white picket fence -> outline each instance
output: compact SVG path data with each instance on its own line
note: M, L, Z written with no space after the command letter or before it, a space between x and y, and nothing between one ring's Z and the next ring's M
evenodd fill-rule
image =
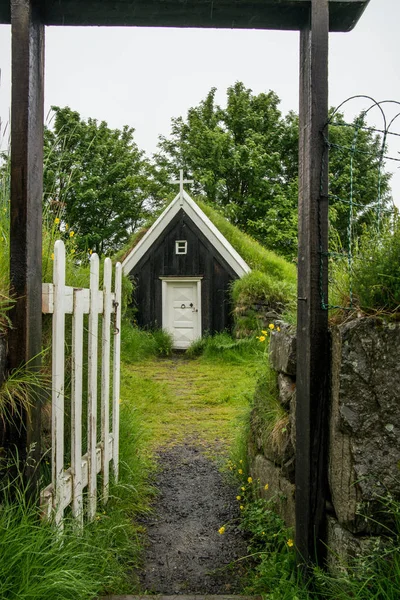
M112 259L106 258L104 264L103 286L99 291L99 257L94 253L90 260L90 289L73 288L65 285L65 248L62 241L56 241L54 251L53 284L43 284L42 295L42 313L52 314L52 483L41 492L41 505L46 515L61 525L65 509L70 505L75 519L82 527L85 515L89 522L95 518L98 503L97 476L101 472L102 489L98 491L103 503L107 502L109 493L110 465L111 461L115 479L118 479L119 441L120 354L121 296L122 267L118 262L115 268L115 285L112 293ZM70 466L65 466L64 414L65 394L65 322L67 314L72 314L71 383L71 447ZM82 456L82 440L83 410L82 393L83 389L84 341L85 332L88 337L87 350L88 379L87 386L87 452ZM101 390L98 394L98 364L101 352ZM101 349L99 347L99 315L102 315ZM88 315L88 332L84 331L84 315ZM98 423L98 399L101 407L101 423ZM112 379L112 400L110 403L110 375ZM113 337L113 355L111 360L111 337ZM110 416L112 425L110 430Z

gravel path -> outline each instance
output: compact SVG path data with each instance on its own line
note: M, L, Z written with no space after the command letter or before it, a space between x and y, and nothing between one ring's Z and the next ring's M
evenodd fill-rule
M159 470L155 484L159 492L153 512L144 523L148 532L148 544L141 581L142 590L150 593L175 594L229 594L241 592L241 579L246 561L233 562L246 555L246 543L242 533L236 528L240 510L236 498L237 491L226 480L212 460L208 458L194 445L185 444L159 452ZM223 524L227 528L222 536L218 531Z

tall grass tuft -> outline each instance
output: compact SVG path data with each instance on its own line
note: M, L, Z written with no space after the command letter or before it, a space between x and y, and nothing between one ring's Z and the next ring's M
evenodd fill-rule
M346 564L339 563L335 574L331 575L319 568L315 569L315 580L318 597L322 597L328 600L345 600L352 598L359 600L395 600L399 599L400 581L400 501L389 494L380 499L383 507L383 521L393 523L393 527L390 531L387 526L383 524L385 534L376 539L375 543L360 555L353 558ZM335 556L334 562L339 558Z
M238 363L243 362L247 362L252 358L261 360L263 355L260 345L254 337L239 339L233 339L231 335L227 332L218 333L213 336L206 336L193 342L186 352L187 358L194 358L201 355L205 360L218 360L224 362Z
M358 251L354 260L353 273L353 289L359 306L366 311L398 312L400 308L400 220L397 214L392 222L386 222L379 233L373 230L366 231L361 239Z
M11 326L8 314L13 302L9 292L10 283L9 268L9 222L10 216L9 212L10 208L10 164L5 155L0 154L0 333Z
M241 507L241 516L240 527L249 537L248 546L249 556L252 560L252 566L247 575L245 583L245 593L251 595L259 595L270 600L308 600L310 596L296 569L296 555L293 537L293 531L287 527L276 511L276 502L277 498L273 496L267 500L261 497L262 490L258 481L254 481L250 478L243 478L239 492L238 500Z
M152 466L148 458L139 454L141 440L135 412L129 405L122 403L121 409L120 456L120 483L111 485L109 502L106 507L99 506L95 521L79 532L69 518L64 519L64 532L57 531L53 524L42 520L39 508L26 500L21 476L11 481L6 475L16 470L3 462L0 472L0 598L6 600L42 600L47 597L56 600L91 600L100 595L138 591L138 582L132 568L140 563L141 547L141 529L134 522L134 517L148 510L148 502L153 493L147 482L146 475Z
M145 331L133 326L126 320L122 325L122 334L121 353L122 359L126 362L134 362L148 358L152 356L169 356L172 352L172 336L166 331L161 329L157 329L150 331Z

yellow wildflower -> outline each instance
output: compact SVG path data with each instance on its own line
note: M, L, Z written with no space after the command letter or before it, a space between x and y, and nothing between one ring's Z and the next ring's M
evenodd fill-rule
M74 254L76 251L74 247L72 250L71 248L71 254Z
M54 222L55 224L59 224L60 222L60 218L56 217L54 220Z
M242 505L240 505L240 510L244 510L244 506Z
M276 327L275 326L272 322L270 325L269 323L269 329L272 330Z
M248 477L248 480L247 480L250 485L253 481L252 477Z
M280 328L278 325L277 330L279 332L280 332Z
M242 464L243 462L243 460L239 460L239 463Z
M54 254L53 252L51 255L51 260L55 261L54 260L54 257L55 259Z
M239 495L235 497L237 498L236 499L239 501L241 500L241 496Z
M289 547L293 547L294 543L295 542L291 539L288 539L287 544Z
M265 533L266 532L262 531L262 535L265 535Z
M69 234L69 236L71 239L74 235L74 231L71 230Z
M225 528L223 525L218 531L219 534L221 535L225 533Z
M268 331L262 330L262 334L265 335L269 334L268 333Z
M65 224L65 230L68 231L69 225L67 224Z
M267 483L266 485L265 483L264 490L268 490L269 488L269 484Z
M266 338L265 335L261 335L263 336L260 336L256 339L259 339L260 342L264 342Z
M242 469L238 469L238 472L240 475L243 474L243 470Z
M243 485L241 488L242 491L245 491L245 487Z

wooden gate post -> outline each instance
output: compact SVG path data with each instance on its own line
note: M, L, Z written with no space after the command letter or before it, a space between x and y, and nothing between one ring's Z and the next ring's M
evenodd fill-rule
M9 362L11 370L29 362L27 369L37 369L40 365L42 321L41 305L42 253L42 203L43 181L43 123L44 101L44 27L39 18L34 0L11 0L12 52L11 158L11 192L10 259L11 290L16 300L11 316L13 327L9 333ZM23 457L27 449L34 443L33 458L37 460L40 456L40 409L37 394L33 394L31 411L23 413L24 427L9 432L8 444L16 445ZM34 464L29 461L32 466L28 476L34 472Z
M328 54L329 20L328 0L312 0L309 25L301 30L300 37L299 194L298 306L297 345L296 465L296 543L301 564L307 565L321 557L327 484L327 413L329 393L329 347L327 310L322 306L327 300L327 254L328 195L327 190L328 160L322 133L328 117Z

